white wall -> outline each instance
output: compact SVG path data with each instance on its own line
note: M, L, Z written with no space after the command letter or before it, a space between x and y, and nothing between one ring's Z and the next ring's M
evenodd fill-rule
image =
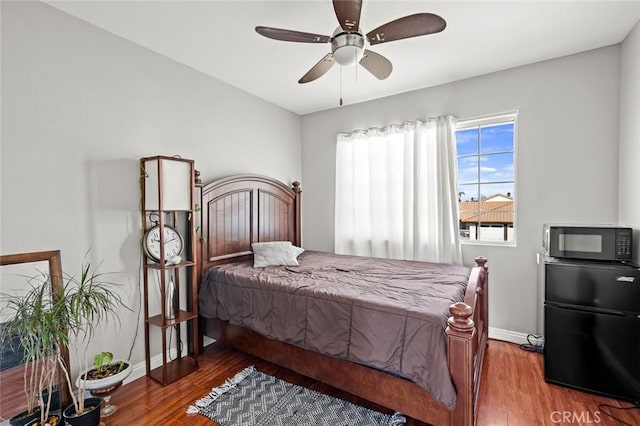
M634 242L634 260L640 264L640 76L640 21L622 43L620 102L620 164L619 187L619 224L633 227L635 235Z
M550 222L617 223L618 214L618 161L620 46L612 46L554 60L539 63L369 102L303 116L302 168L303 172L303 238L305 248L331 251L333 247L335 151L335 134L341 132L438 115L451 114L463 119L519 110L517 152L517 248L481 245L464 245L463 252L465 263L472 264L474 256L488 256L490 267L490 326L524 333L537 332L536 318L539 311L536 274L536 252L540 246L542 223Z
M121 294L138 311L141 223L139 208L139 158L158 154L175 155L195 159L204 181L234 173L261 173L289 182L301 178L300 117L38 2L2 2L2 75L2 93L0 252L4 254L55 249L61 249L63 269L70 274L77 271L84 254L90 248L93 260L103 260L102 272L120 272L111 279L122 284ZM125 313L119 331L101 330L88 354L110 349L118 357L126 356L139 324L133 360L136 364L144 359L143 321L134 313ZM151 349L154 355L160 352L158 345Z

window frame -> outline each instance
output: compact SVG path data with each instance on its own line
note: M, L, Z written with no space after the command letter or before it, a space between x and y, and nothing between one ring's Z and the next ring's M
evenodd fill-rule
M486 240L469 240L460 238L461 245L483 245L492 246L517 247L518 211L518 197L519 192L517 188L518 179L517 168L518 124L518 110L514 111L467 119L458 119L456 127L456 133L460 130L483 127L513 122L513 189L514 193L513 200L513 221L512 225L513 231L513 238L508 241ZM460 156L456 151L456 181L459 176L458 169ZM474 183L479 187L482 185L480 171L478 173L478 181ZM484 153L478 150L477 157L481 158ZM456 186L458 189L460 182L456 182ZM473 154L463 155L471 157ZM458 215L460 215L460 211L458 207ZM479 160L478 167L480 167Z

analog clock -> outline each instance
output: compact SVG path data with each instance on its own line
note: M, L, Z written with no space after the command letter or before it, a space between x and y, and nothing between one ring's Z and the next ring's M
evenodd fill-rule
M165 260L171 259L172 257L181 255L184 245L183 239L179 232L174 228L164 224L164 234L163 238L164 242L164 254ZM160 236L161 230L159 224L149 229L144 236L143 247L146 255L155 262L160 262Z

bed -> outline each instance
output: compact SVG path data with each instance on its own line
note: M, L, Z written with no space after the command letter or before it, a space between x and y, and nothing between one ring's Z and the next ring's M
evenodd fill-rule
M473 269L457 266L343 256L306 250L298 256L299 265L253 268L252 242L287 241L300 247L300 184L296 182L290 187L266 176L242 175L217 180L201 187L201 255L199 305L201 333L259 357L429 424L440 425L473 425L481 370L487 341L487 308L488 272L485 258L477 258ZM425 290L422 277L429 275L434 281ZM422 308L431 304L431 311ZM258 299L248 299L250 293Z

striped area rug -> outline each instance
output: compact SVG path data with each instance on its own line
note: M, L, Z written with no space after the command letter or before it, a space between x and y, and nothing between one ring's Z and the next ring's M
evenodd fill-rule
M187 412L191 414L201 414L224 426L400 426L405 424L406 418L399 413L391 415L378 412L299 386L284 381L256 370L252 365L236 375L221 386L215 388L206 396L188 408Z

